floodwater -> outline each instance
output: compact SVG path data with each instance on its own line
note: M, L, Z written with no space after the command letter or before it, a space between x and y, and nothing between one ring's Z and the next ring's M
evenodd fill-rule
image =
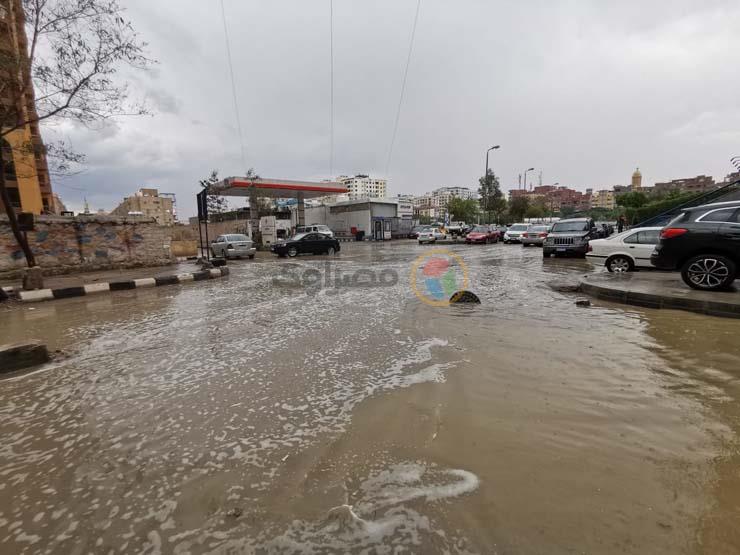
M0 336L11 341L31 336L67 352L69 357L32 374L0 381L0 553L535 553L740 553L740 405L740 322L671 311L659 311L597 303L587 309L574 306L575 296L553 291L545 283L575 279L592 268L584 260L542 259L539 250L503 245L449 247L467 265L469 285L483 304L439 308L419 301L410 288L409 273L416 258L431 250L406 241L383 245L347 245L329 267L323 257L232 262L229 279L0 309ZM334 286L338 275L364 281L372 271L383 287Z

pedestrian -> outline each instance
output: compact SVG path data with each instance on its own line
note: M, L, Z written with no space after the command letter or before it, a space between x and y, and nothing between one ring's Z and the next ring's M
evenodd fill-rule
M625 223L625 217L624 215L620 215L618 219L618 223L617 230L618 228L618 233L622 233L624 231Z

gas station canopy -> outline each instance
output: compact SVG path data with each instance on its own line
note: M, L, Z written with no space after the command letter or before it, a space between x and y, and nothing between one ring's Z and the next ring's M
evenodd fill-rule
M229 177L211 186L209 190L209 194L223 196L240 196L247 197L251 195L253 191L260 197L280 198L292 198L303 199L319 197L334 194L341 194L349 192L348 188L337 182L315 182L265 178L252 179L235 177Z

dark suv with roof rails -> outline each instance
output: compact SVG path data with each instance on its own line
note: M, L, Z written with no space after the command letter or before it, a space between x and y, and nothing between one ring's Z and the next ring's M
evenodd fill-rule
M590 240L599 238L598 231L593 219L589 218L571 218L560 220L554 223L543 244L543 257L548 258L551 254L573 255L585 257L589 249L589 244Z
M704 205L683 209L680 214L668 223L661 232L660 242L651 256L651 263L658 268L666 270L680 270L684 282L694 289L711 291L729 288L738 275L740 264L740 201L732 201Z

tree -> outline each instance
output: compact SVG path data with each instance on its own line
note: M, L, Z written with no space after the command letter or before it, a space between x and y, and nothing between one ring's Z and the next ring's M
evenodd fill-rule
M616 201L617 205L625 207L635 208L639 208L643 206L648 203L648 198L646 194L637 190L632 192L624 193L617 196Z
M576 211L575 207L572 205L561 205L559 211L560 217L565 218L572 216Z
M531 218L542 218L546 216L548 212L545 202L543 198L537 198L534 202L530 204L525 213L526 217Z
M499 181L492 170L488 169L487 174L479 179L479 201L480 207L484 215L485 220L489 222L491 213L495 214L498 220L501 214L506 208L506 200L501 190Z
M118 115L145 114L144 106L129 103L126 82L115 79L121 67L146 68L152 61L145 56L145 45L125 18L117 0L17 0L10 3L0 23L3 35L10 35L10 24L15 18L25 26L28 51L13 48L0 50L0 144L10 148L0 148L0 168L5 169L7 163L43 148L37 133L39 123L62 119L76 121L88 126ZM5 171L0 171L0 196L13 233L24 254L29 267L35 266L35 258L24 235L20 230L6 183ZM54 145L47 145L46 154L58 157L61 169L82 159L61 143ZM28 127L32 130L32 140L19 139Z
M447 207L447 210L450 215L450 220L472 223L477 220L478 212L478 201L471 199L465 199L454 197L449 200Z
M229 207L227 198L223 196L208 194L206 198L207 202L208 213L219 214L227 211ZM201 187L210 192L211 187L219 182L218 170L212 170L208 178L199 181Z
M518 196L513 198L509 204L508 208L509 216L513 221L521 221L524 217L529 207L529 198L521 196Z

